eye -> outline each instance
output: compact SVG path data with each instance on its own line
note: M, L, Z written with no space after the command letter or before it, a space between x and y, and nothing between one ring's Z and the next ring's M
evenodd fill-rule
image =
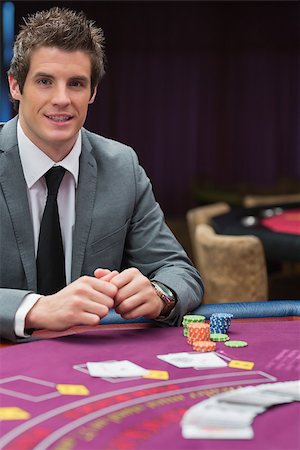
M74 80L70 81L69 85L73 87L79 87L83 86L83 82L78 80Z
M37 80L37 82L38 84L43 86L47 86L51 84L51 80L45 78Z

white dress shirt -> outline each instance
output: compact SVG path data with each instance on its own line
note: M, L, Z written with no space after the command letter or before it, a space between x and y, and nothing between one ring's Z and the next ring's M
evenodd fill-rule
M66 171L60 186L57 199L65 258L66 279L67 285L71 280L72 243L75 220L75 199L78 180L79 168L79 159L81 151L81 131L78 136L73 148L67 156L61 161L57 163L53 161L33 143L28 138L24 133L18 121L17 131L17 135L20 157L26 183L27 187L27 194L30 212L31 214L34 237L35 255L37 254L40 226L47 197L47 188L44 176L47 171L52 167L56 165L64 167ZM41 294L29 294L25 297L16 314L15 319L15 332L18 337L26 337L25 330L25 319L28 312L42 295Z

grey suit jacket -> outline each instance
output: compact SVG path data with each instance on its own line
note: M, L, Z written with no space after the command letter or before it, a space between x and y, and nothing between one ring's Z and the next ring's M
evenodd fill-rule
M199 275L165 223L163 214L153 195L151 184L132 149L120 143L105 138L83 129L82 152L80 158L79 180L76 196L76 216L73 236L72 281L85 274L92 275L95 268L99 267L120 270L130 267L136 267L150 279L157 279L172 288L178 295L179 302L166 321L170 325L179 324L183 315L200 304L203 293L203 287ZM14 331L14 320L15 314L25 295L31 292L36 292L37 283L33 233L24 177L18 150L16 129L17 117L0 127L0 336L12 340L16 338Z

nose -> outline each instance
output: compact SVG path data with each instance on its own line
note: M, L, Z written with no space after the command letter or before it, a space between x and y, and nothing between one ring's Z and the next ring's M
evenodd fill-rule
M71 102L67 87L68 86L61 85L57 85L53 93L52 102L53 105L64 106L66 106L70 104Z

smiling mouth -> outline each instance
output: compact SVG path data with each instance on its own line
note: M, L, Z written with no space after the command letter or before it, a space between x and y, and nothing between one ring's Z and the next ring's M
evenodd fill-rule
M72 118L72 116L60 115L46 115L47 118L56 122L66 122L71 120Z

